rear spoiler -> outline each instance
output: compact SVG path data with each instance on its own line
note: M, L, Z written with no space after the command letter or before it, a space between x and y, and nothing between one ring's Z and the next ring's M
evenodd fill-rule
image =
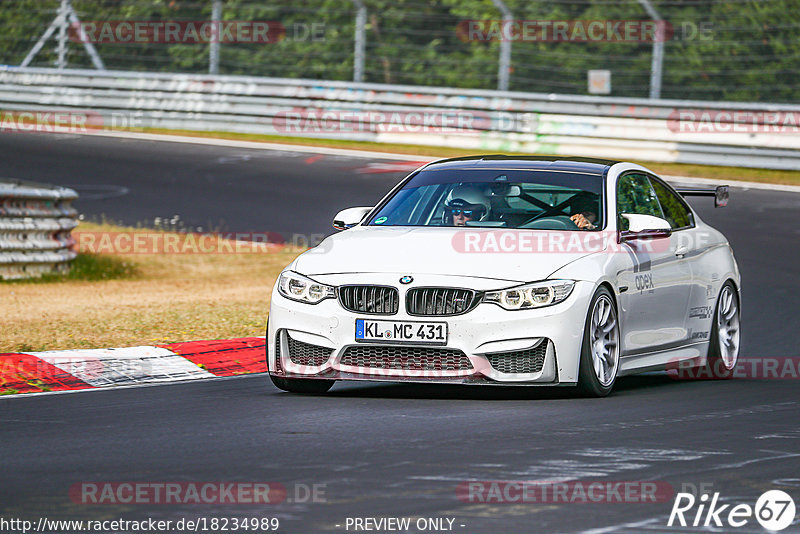
M676 191L683 196L710 196L714 197L715 208L728 206L727 205L729 198L729 185L723 185L712 189L696 188L676 188Z

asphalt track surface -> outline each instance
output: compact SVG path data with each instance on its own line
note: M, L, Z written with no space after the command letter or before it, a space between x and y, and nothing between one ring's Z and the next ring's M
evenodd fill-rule
M470 480L660 481L677 490L693 486L720 493L721 502L752 504L767 489L784 489L800 504L800 389L798 380L677 381L660 374L621 379L614 394L606 399L580 399L563 389L357 384L337 385L328 396L310 397L280 393L262 376L107 391L13 398L0 400L0 512L3 517L61 519L279 517L282 532L345 532L346 517L453 517L453 531L465 533L546 532L706 532L706 528L666 528L672 500L648 504L502 503L462 502L456 495L457 484ZM330 218L340 207L370 204L405 173L358 174L370 161L363 159L84 137L23 134L0 136L4 175L78 187L85 195L77 206L89 216L106 215L129 224L177 214L190 225L216 224L230 230L267 230L293 234L327 234ZM726 233L737 255L743 278L743 358L800 356L798 304L800 297L800 194L733 188L729 208L714 210L709 199L692 200L703 218ZM279 482L288 487L291 502L265 506L223 505L78 505L69 500L69 487L81 481L196 482L212 481ZM324 486L324 502L306 502L293 496L295 485ZM716 532L766 532L752 517L744 527ZM785 532L800 531L799 518Z

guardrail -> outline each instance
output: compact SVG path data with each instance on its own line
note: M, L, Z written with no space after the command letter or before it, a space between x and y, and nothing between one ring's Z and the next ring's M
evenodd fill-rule
M506 151L780 169L800 169L800 105L612 98L325 81L269 78L6 67L0 69L0 109L11 119L0 121L0 130L31 128L31 122L17 121L18 113L55 110L84 115L76 120L82 129L156 128L265 134L449 146L486 151Z
M0 279L14 279L34 277L47 273L67 272L69 268L69 262L78 255L72 248L74 241L71 236L71 230L77 226L77 212L71 204L79 196L73 189L0 178Z

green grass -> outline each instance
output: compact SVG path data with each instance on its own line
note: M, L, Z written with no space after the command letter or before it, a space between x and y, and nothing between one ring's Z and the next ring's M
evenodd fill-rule
M64 281L99 281L133 279L137 277L138 271L134 263L113 256L81 253L70 264L70 270L66 273L49 273L36 278L0 281L5 284L38 284Z
M224 132L204 132L181 130L149 129L140 129L141 132L199 137L290 144L296 145L341 148L445 158L479 154L488 152L473 149L382 143L333 139L310 138ZM779 184L800 185L800 171L776 170L674 163L666 163L637 160L630 160L649 168L658 174L698 177L728 181L747 181ZM528 153L506 152L510 155L533 155Z
M69 280L92 281L127 279L134 278L137 274L136 266L132 263L111 256L84 253L80 255L72 262L70 272L64 277Z

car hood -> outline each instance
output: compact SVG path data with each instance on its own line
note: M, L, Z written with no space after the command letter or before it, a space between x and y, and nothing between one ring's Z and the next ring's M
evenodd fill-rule
M576 239L585 241L587 232L556 232L504 229L472 228L467 229L427 227L363 227L359 226L328 237L318 246L301 255L290 268L308 276L345 273L372 273L439 274L496 279L521 283L543 279L564 266L582 257L605 250L598 233L590 246L576 244Z

